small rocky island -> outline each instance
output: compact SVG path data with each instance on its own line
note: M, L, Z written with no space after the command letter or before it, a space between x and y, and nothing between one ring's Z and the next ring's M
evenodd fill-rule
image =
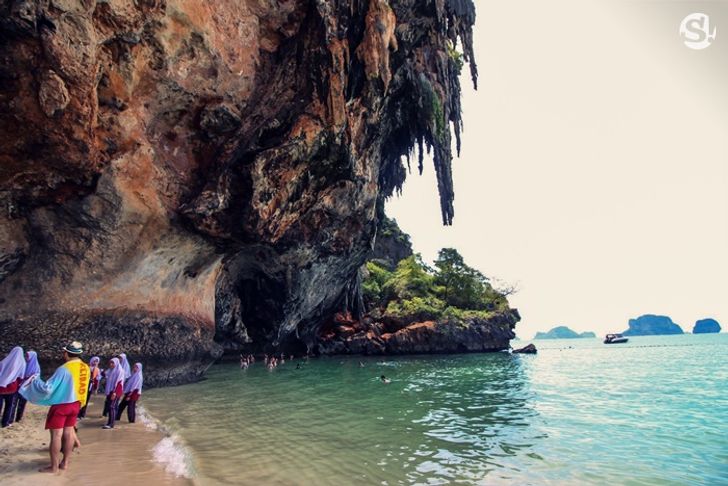
M629 319L629 328L622 333L625 336L660 335L683 334L683 331L680 326L673 322L671 318L666 316L646 314L634 319Z
M586 338L595 338L596 336L594 332L586 332L578 333L574 331L566 326L557 326L546 332L537 332L534 339L563 339Z
M693 334L714 333L720 333L721 329L719 322L711 318L707 318L696 321L692 331Z
M409 236L400 229L394 220L385 218L381 224L371 258L360 270L363 315L359 316L351 312L340 312L321 327L316 352L320 354L388 354L445 353L499 351L508 349L510 340L514 338L514 328L520 317L517 310L510 307L507 298L507 292L494 288L484 274L466 264L462 256L453 248L442 248L432 268L424 262L419 254L413 253Z

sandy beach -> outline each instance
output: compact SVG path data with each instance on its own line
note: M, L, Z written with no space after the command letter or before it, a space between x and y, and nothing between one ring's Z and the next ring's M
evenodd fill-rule
M106 420L101 417L104 396L99 395L92 397L86 420L79 422L79 437L83 446L75 451L68 471L57 476L37 471L48 464L48 448L49 434L43 427L48 408L27 404L24 420L4 429L0 429L0 474L3 486L30 485L47 485L51 486L70 484L82 485L147 484L176 486L191 485L191 481L166 471L164 466L154 462L152 450L165 436L161 431L145 426L138 416L136 424L128 424L124 415L112 431L100 429Z

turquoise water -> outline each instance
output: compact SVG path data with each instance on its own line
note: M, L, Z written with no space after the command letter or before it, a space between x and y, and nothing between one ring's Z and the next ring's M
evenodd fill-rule
M299 371L291 361L271 372L258 363L245 372L230 364L213 367L204 383L146 392L143 401L152 414L166 425L191 455L191 474L198 484L344 485L353 484L606 484L645 485L728 484L728 334L634 337L627 345L604 345L597 339L538 341L539 355L484 354L361 359L366 367L359 367L359 358L323 358L310 361ZM377 378L381 373L392 379L392 384L381 384Z

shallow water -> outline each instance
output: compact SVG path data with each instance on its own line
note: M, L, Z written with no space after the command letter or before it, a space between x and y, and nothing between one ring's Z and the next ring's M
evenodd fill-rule
M323 485L368 484L728 484L728 334L645 337L632 338L627 345L604 345L597 339L538 341L539 355L484 354L362 359L366 367L359 368L359 358L323 358L310 361L296 371L296 359L269 373L259 362L245 372L232 365L215 366L204 383L146 392L143 402L189 452L194 479L200 484L310 484ZM382 373L393 380L388 386L377 381Z

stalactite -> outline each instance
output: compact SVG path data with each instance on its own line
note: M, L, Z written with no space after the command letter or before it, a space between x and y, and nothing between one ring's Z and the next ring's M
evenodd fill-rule
M475 23L476 18L475 5L472 0L447 0L445 7L447 11L448 23L448 37L455 45L459 39L463 48L464 59L469 65L472 81L475 89L477 89L477 83L478 73L474 53L472 28Z
M393 72L386 103L393 124L382 131L386 140L382 148L382 163L380 171L380 185L383 195L387 197L400 190L407 174L401 159L417 152L419 173L423 170L423 152L432 150L440 200L443 224L451 225L454 215L454 191L452 177L452 133L455 137L456 153L460 155L462 123L461 94L459 74L462 61L455 48L459 43L463 48L462 59L469 64L473 84L477 89L477 68L474 57L472 28L475 21L475 7L472 0L433 0L429 3L412 0L399 0L391 4L397 18L399 50L393 57Z

